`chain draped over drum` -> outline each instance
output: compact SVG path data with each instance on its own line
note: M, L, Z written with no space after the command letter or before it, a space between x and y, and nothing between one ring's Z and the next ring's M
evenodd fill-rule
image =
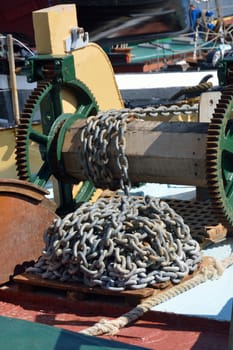
M109 198L100 198L94 203L84 203L77 209L63 218L57 218L44 235L46 244L43 254L34 267L29 268L28 272L40 274L43 278L56 279L63 281L76 281L92 287L97 286L111 290L138 289L164 282L178 283L186 276L196 270L201 259L200 247L196 241L192 239L189 228L178 214L165 202L157 198L148 196L142 197L130 196L130 180L128 176L128 163L125 154L125 141L124 134L128 123L138 115L125 111L110 111L101 113L88 119L81 136L82 148L81 160L85 176L93 181L95 185L105 188L121 188L125 194ZM113 137L115 141L116 162L121 176L119 182L114 179L108 167L108 147Z

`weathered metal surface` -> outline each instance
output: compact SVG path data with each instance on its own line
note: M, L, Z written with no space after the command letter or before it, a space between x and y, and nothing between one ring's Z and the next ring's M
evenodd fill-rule
M126 146L125 152L127 157L129 166L128 171L132 183L143 182L179 184L206 187L206 182L205 173L206 167L205 150L208 123L186 123L184 122L170 123L154 121L136 120L128 124L125 134ZM80 161L80 136L83 125L83 120L73 125L66 134L63 146L62 154L65 167L68 174L79 181L83 180L82 165ZM119 178L120 174L115 161L116 156L114 152L115 147L114 138L109 147L109 167L114 175L114 178Z
M0 284L8 281L10 276L17 272L23 270L23 265L27 265L39 257L44 246L43 238L44 232L51 223L55 216L55 207L52 202L45 198L46 191L34 185L23 181L16 180L0 179L0 247L1 251L0 258Z

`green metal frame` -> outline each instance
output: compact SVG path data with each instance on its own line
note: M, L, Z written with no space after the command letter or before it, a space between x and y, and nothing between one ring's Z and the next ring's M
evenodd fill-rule
M27 146L25 151L26 165L29 181L30 181L44 188L52 174L57 178L60 198L60 205L57 211L60 214L64 214L74 209L78 203L88 201L91 197L95 189L94 185L88 181L84 182L77 196L73 199L72 190L75 180L67 177L62 160L62 149L65 136L68 129L73 123L79 119L84 119L91 115L96 115L98 111L98 106L90 90L80 81L75 78L75 73L73 56L69 55L62 57L42 55L31 57L27 62L27 78L30 82L43 80L48 82L43 91L37 94L35 90L36 99L30 113L30 118L27 128L26 142ZM30 170L29 149L29 140L33 141L39 145L40 152L43 163L36 175L32 174ZM63 87L68 87L77 98L77 110L72 114L63 112L61 91ZM39 107L41 115L42 130L41 133L33 129L33 121L35 113ZM52 81L46 80L46 66L52 71ZM54 145L56 145L56 149L54 151ZM54 170L54 163L56 165Z
M75 72L74 60L73 55L65 55L61 56L51 55L40 55L38 56L33 56L28 59L25 64L26 68L28 82L33 82L42 80L46 80L48 78L47 76L46 67L52 69L54 74L52 79L59 83L63 83L75 80L76 79Z

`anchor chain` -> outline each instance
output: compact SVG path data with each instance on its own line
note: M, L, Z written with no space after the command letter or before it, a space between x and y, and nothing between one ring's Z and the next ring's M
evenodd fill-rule
M152 117L152 118L162 116L171 118L173 116L196 116L198 115L199 107L199 103L181 103L179 104L162 105L157 106L137 107L129 109L126 108L121 111L124 112L130 112L135 114L139 117L141 118Z
M63 219L56 219L45 234L46 246L41 257L34 267L27 268L27 272L37 273L44 278L53 279L58 279L62 282L66 281L81 282L90 287L98 286L106 289L118 291L126 289L137 289L163 282L179 283L183 277L196 270L200 261L200 252L198 243L191 238L189 228L167 203L159 199L147 196L143 197L123 196L121 200L117 198L100 198L94 204L86 203L74 212L69 214Z
M178 214L165 202L151 196L141 197L130 196L130 180L128 176L128 165L125 153L125 131L128 123L135 118L139 117L135 111L125 109L120 111L114 110L100 113L96 116L89 117L82 131L81 140L81 155L83 170L86 176L99 186L121 188L125 195L111 198L100 198L94 203L85 203L73 212L62 218L57 218L44 235L46 244L43 254L34 267L30 267L27 271L39 274L44 278L81 282L90 287L96 286L111 290L138 289L164 282L178 283L186 276L196 270L201 260L200 245L192 239L189 228ZM114 140L116 160L120 175L120 180L116 181L108 167L109 158L108 151L110 140Z

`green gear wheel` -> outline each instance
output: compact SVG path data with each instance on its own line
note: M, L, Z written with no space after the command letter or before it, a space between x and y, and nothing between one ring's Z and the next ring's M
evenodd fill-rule
M33 90L26 103L20 119L16 134L16 167L18 176L20 180L32 182L44 188L52 174L56 177L51 166L51 160L49 156L51 144L51 138L56 137L56 133L63 124L69 125L68 117L74 122L76 119L86 118L91 115L95 115L99 109L93 96L85 85L78 80L74 80L62 85L54 84L48 81L39 81L37 88ZM73 184L64 183L58 179L61 207L60 211L69 211L73 209L75 203L88 201L92 196L95 188L91 182L85 181L74 199L72 195L72 188ZM61 91L62 87L68 87L77 97L77 107L74 114L69 114L63 113ZM29 154L31 141L35 142L39 147L42 163L38 171L34 174L31 170L31 166ZM41 122L42 126L42 132L38 131L34 126L35 115L40 111ZM62 168L61 159L56 162Z
M220 99L216 106L213 117L209 124L207 140L206 158L207 160L207 182L211 199L213 203L213 209L220 222L229 229L232 230L233 224L233 86L228 86L223 91Z

